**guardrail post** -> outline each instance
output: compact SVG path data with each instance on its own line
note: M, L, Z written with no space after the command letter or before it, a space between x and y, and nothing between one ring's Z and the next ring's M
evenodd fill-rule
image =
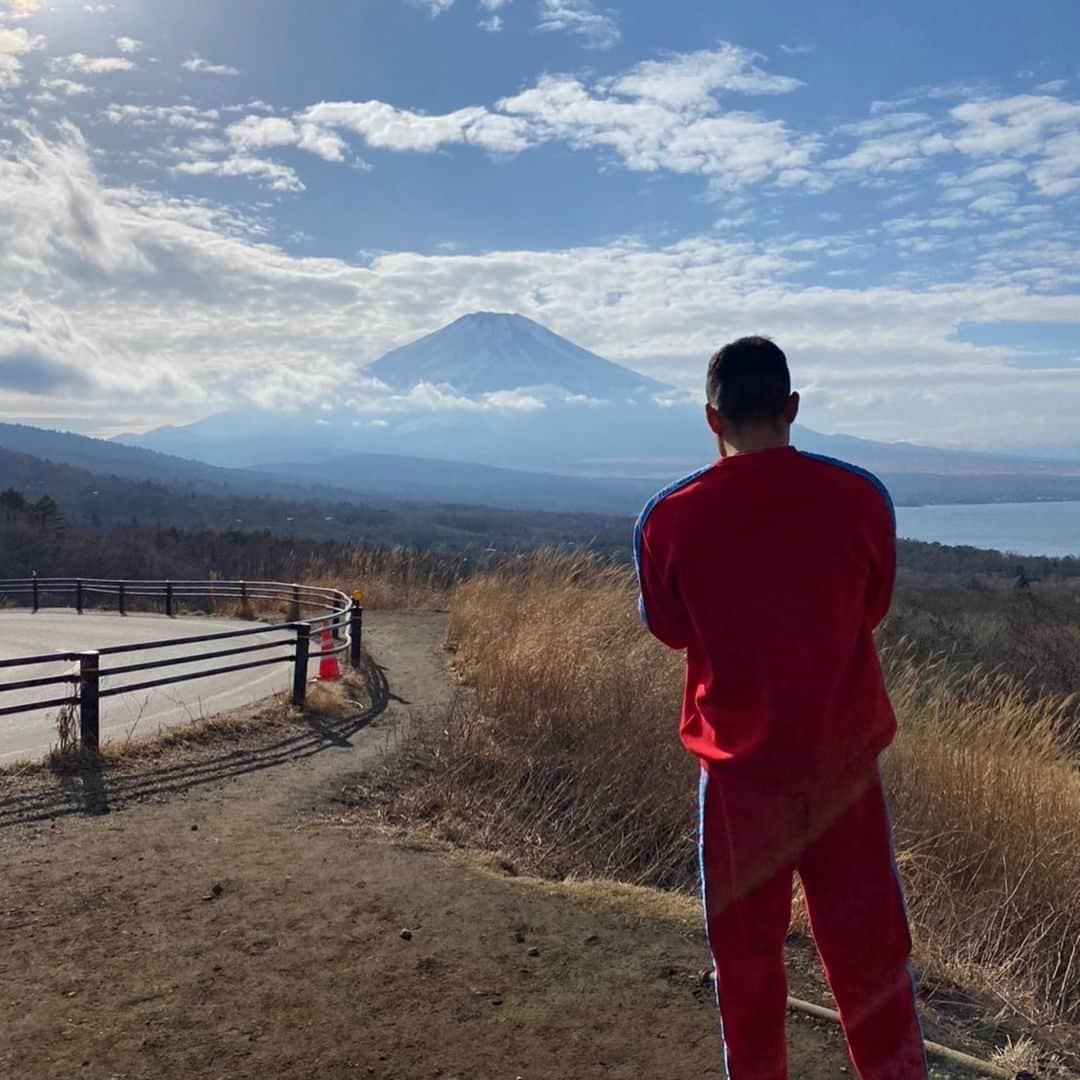
M310 647L310 626L306 624L298 624L297 629L296 650L295 654L292 701L297 705L301 705L305 702L306 692L308 662Z
M83 749L92 752L97 752L99 748L99 654L95 650L80 654L79 670L80 742Z
M126 615L125 583L121 581L118 584L118 610L120 615Z
M166 582L165 589L165 613L167 617L173 617L174 613L173 606L173 584L170 582Z
M351 638L350 653L350 662L353 667L358 667L361 661L362 647L362 629L363 607L359 602L354 600L353 604L350 610L350 634Z
M33 612L37 613L39 609L39 592L38 573L35 568L32 572L32 602Z
M77 613L81 615L83 612L83 584L80 578L75 582L75 604Z
M299 585L294 583L292 586L292 605L289 617L291 621L297 621L301 618L300 605Z

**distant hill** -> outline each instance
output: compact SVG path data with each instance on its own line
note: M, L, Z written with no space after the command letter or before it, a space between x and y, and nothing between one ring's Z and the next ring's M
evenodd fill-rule
M79 467L95 474L153 480L168 483L207 484L211 487L232 487L238 485L253 490L258 486L240 471L234 475L227 470L199 461L182 458L127 444L72 433L16 424L0 423L0 447L46 460Z
M321 541L345 541L449 553L526 550L539 546L591 542L601 553L616 554L627 551L629 526L626 515L525 510L458 504L448 500L416 502L380 497L366 498L352 491L338 501L317 494L333 489L312 488L305 496L294 497L218 492L213 494L182 486L112 475L96 475L84 469L0 448L0 490L15 489L32 503L47 495L56 502L69 524L99 528L132 525L155 525L193 530L215 530L210 544L242 543L242 535L266 532L279 537ZM273 482L257 475L247 478L256 485Z
M253 474L298 482L310 482L323 477L332 478L335 486L368 495L425 502L452 501L517 509L636 514L656 489L656 483L648 480L577 478L450 461L377 454L353 454L315 465L306 463L271 464L250 470Z
M517 509L631 514L635 512L656 487L650 481L626 482L531 473L458 462L375 454L353 454L316 464L291 462L250 469L229 469L111 441L33 427L0 423L0 448L16 452L0 458L0 487L27 484L44 492L50 482L61 486L66 495L82 487L99 487L107 478L136 480L159 485L162 491L184 490L218 496L269 497L287 500L338 502L375 498L383 502L463 503Z
M202 495L227 500L273 500L276 504L305 503L389 506L404 503L433 505L458 504L533 512L634 515L656 489L691 466L710 459L706 448L696 461L655 461L650 467L656 475L633 475L645 463L610 461L582 466L580 475L561 475L441 459L372 453L339 454L322 461L277 461L249 469L223 468L105 440L19 425L0 424L0 448L10 451L0 459L0 487L28 485L28 490L73 500L89 514L93 500L84 493L124 480L137 482L139 495L126 519L167 520L154 506L181 495L189 499ZM1080 475L1054 472L1040 462L978 457L966 467L983 471L940 473L895 470L889 466L907 459L887 445L796 429L797 444L802 448L841 457L873 469L885 480L898 504L955 503L1080 499ZM943 464L936 451L913 447L925 465ZM631 475L604 475L614 469L624 469Z

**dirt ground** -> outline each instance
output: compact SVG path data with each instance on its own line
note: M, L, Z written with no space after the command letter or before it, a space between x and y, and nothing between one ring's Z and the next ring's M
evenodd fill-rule
M0 975L0 1077L155 1078L499 1078L694 1078L724 1075L711 989L701 979L706 954L695 911L686 899L608 885L537 882L516 876L500 862L380 829L375 819L345 813L338 797L392 742L397 723L410 715L437 717L455 692L441 648L440 616L372 613L368 627L370 699L353 719L172 761L72 782L25 785L0 777ZM791 1017L791 1077L805 1080L852 1075L839 1033L826 1023ZM792 992L825 1001L808 949L792 944Z

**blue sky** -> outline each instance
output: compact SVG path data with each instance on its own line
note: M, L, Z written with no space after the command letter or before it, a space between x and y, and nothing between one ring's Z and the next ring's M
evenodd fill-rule
M1080 23L1073 3L630 3L603 5L582 0L392 0L326 5L280 0L181 3L0 0L0 415L102 433L188 420L245 401L271 407L335 400L343 384L365 388L364 363L472 309L518 310L606 356L699 394L707 352L739 332L770 332L789 352L811 426L876 438L1080 454L1080 226Z

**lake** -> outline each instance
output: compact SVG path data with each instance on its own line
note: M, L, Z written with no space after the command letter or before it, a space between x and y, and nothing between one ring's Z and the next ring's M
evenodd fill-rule
M993 549L1027 555L1064 556L1080 556L1080 502L1040 502L1036 503L1005 503L966 505L900 506L896 508L899 536L912 539Z

